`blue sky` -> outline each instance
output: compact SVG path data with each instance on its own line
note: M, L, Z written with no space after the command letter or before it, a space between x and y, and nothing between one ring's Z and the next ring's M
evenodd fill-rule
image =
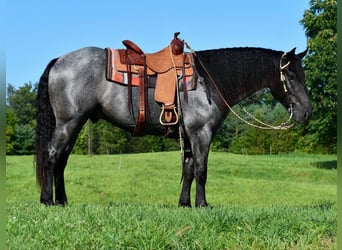
M297 47L298 52L305 49L307 40L302 26L299 22L302 18L305 10L309 8L308 0L296 0L282 1L268 0L200 1L181 1L177 0L169 1L151 1L145 0L133 1L112 1L108 0L88 1L72 0L46 1L30 0L32 1L10 0L5 3L5 20L6 82L18 87L30 81L34 83L38 81L45 67L51 59L80 48L88 46L122 48L122 40L129 39L137 43L146 52L154 52L167 45L177 30L181 32L180 38L185 39L193 49L198 50L231 47L261 47L284 51Z

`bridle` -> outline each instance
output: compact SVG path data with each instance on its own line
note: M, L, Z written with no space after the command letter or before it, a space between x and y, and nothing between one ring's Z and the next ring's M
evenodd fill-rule
M285 65L281 65L283 60L286 55L286 53L285 51L281 57L280 62L280 79L283 86L284 92L287 93L288 93L287 86L287 80L285 74L284 74L283 70L289 66L291 61L289 60ZM288 110L290 114L289 119L285 122L288 123L289 123L293 116L293 111L294 111L292 103L289 103L289 107Z
M279 125L272 125L267 123L260 120L250 113L244 108L242 110L258 124L255 124L250 122L243 118L235 111L234 110L225 99L222 93L217 86L217 85L205 66L199 57L197 56L195 51L190 47L188 43L184 41L185 46L189 49L198 60L202 67L206 73L210 81L213 85L217 92L223 102L228 108L238 119L247 124L253 127L266 130L285 130L290 128L294 126L294 124L289 124L293 116L293 115L294 110L292 105L290 102L289 108L290 117L284 122ZM290 61L284 65L281 65L282 61L286 55L285 51L280 60L280 65L279 63L280 71L280 79L283 85L284 91L286 94L288 91L286 85L286 77L284 74L283 70L290 65Z
M290 65L290 61L288 61L285 65L281 65L282 62L284 57L286 56L286 53L284 53L281 58L280 61L280 79L283 84L284 92L287 93L288 91L286 85L286 78L284 74L283 70Z

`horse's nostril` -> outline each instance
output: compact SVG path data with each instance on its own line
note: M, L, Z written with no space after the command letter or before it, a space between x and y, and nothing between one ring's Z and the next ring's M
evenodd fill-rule
M310 116L308 111L306 111L304 115L304 119L307 120L309 119L309 115Z

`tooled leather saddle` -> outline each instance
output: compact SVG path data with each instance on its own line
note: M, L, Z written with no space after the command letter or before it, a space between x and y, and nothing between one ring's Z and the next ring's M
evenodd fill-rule
M177 83L180 87L180 90L184 92L184 95L187 99L187 91L195 89L196 85L193 75L194 73L193 69L192 54L184 52L184 41L178 38L179 32L176 32L173 39L168 46L156 53L144 53L136 44L129 40L124 40L123 43L127 49L116 49L106 48L107 56L107 61L106 76L107 80L113 81L122 84L126 84L128 88L128 101L129 111L132 101L132 87L139 87L139 110L135 128L133 132L133 136L141 136L145 135L146 115L148 112L148 88L155 87L154 100L161 105L162 109L160 116L160 123L167 127L178 125L179 119L176 102L176 97ZM149 86L149 79L152 77L156 78L156 82L155 86Z

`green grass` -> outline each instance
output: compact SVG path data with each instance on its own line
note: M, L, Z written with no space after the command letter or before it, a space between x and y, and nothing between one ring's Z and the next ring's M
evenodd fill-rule
M9 249L46 249L50 248L55 249L335 249L337 216L336 195L336 156L299 154L264 156L237 155L225 153L210 153L207 189L207 199L211 207L207 209L183 209L177 207L180 190L181 167L179 153L174 152L144 154L99 156L84 156L72 155L65 173L67 194L69 199L69 204L66 208L54 207L46 208L38 203L39 193L36 187L32 156L7 157L7 179L6 186L8 219L7 228Z
M184 209L163 206L136 204L124 204L116 203L104 205L92 205L88 204L69 206L65 208L56 207L48 209L35 203L10 203L9 208L10 212L7 230L10 234L9 243L11 249L22 249L23 245L31 249L49 248L68 249L161 249L282 249L286 248L303 249L328 249L333 247L335 239L336 222L335 211L329 204L315 206L291 207L249 208L231 206L220 206L210 209Z

